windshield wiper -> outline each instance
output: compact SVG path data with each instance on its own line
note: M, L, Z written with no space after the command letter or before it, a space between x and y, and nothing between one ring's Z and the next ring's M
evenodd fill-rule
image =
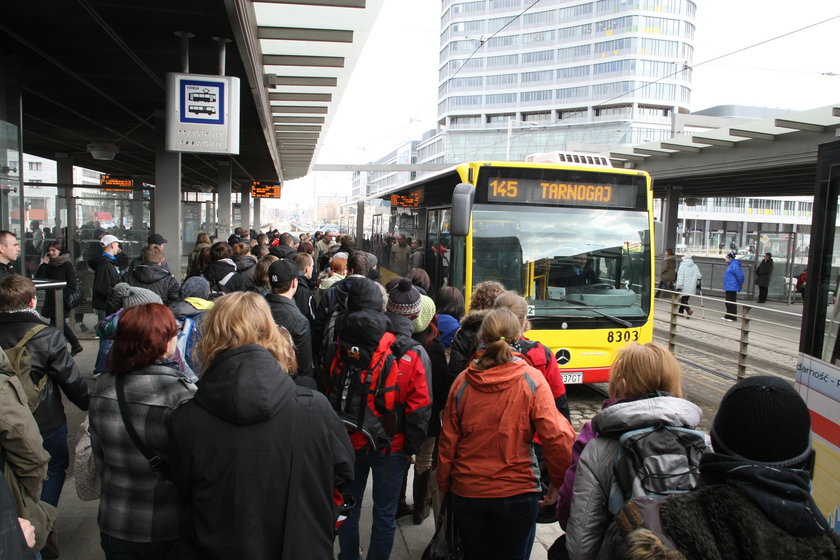
M579 306L575 306L563 307L562 309L590 310L604 317L609 319L622 326L626 328L629 328L633 326L631 323L620 318L604 312L599 310L603 308L608 306L590 306L583 304Z

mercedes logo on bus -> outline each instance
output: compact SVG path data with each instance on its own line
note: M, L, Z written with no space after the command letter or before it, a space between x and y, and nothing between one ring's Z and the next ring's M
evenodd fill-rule
M569 363L571 359L571 354L569 350L564 348L557 351L555 355L558 365L565 365Z

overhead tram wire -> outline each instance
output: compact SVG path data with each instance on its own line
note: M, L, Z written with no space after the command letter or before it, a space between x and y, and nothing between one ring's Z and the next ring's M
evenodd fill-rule
M536 0L505 24L490 35L487 39L479 40L479 45L463 62L458 68L448 79L453 79L476 54L489 40L493 38L511 24L522 17L526 13L543 0ZM401 132L402 128L401 127L386 135L377 143L380 144L389 138L395 136ZM437 101L437 98L432 98L424 104L420 110L421 113L428 105Z
M630 94L643 88L669 78L681 72L685 71L686 67L693 69L736 54L806 30L840 18L840 14L828 18L805 26L755 43L709 59L694 65L688 65L676 71L605 101L593 104L594 105L605 105ZM507 142L507 138L492 143L477 147L476 152L480 149L492 148ZM533 129L529 128L521 132L511 136L512 140L523 136L530 133ZM541 128L550 126L561 122L559 118L541 125L534 128Z

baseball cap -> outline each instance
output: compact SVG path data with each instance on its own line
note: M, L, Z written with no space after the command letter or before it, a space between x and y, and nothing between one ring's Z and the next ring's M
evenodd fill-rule
M273 286L277 286L290 281L298 277L298 266L292 261L285 259L281 259L271 264L268 271L270 284Z
M169 243L163 236L157 233L154 233L149 236L147 240L148 244L154 244L161 245Z
M124 242L113 235L109 234L104 236L100 239L101 246L106 247L115 242L123 243Z

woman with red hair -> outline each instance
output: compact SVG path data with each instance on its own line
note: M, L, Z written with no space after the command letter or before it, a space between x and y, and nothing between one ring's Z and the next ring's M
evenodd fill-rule
M90 428L93 453L102 482L98 521L101 533L101 544L107 559L136 559L165 558L178 539L186 536L185 511L179 503L175 487L166 473L168 441L167 425L171 413L178 405L192 397L195 387L180 374L177 364L171 360L176 348L177 326L171 311L162 304L151 303L126 309L121 315L109 359L109 371L98 377L90 405ZM147 454L161 461L162 467L153 468ZM137 434L137 444L130 434L131 428Z

